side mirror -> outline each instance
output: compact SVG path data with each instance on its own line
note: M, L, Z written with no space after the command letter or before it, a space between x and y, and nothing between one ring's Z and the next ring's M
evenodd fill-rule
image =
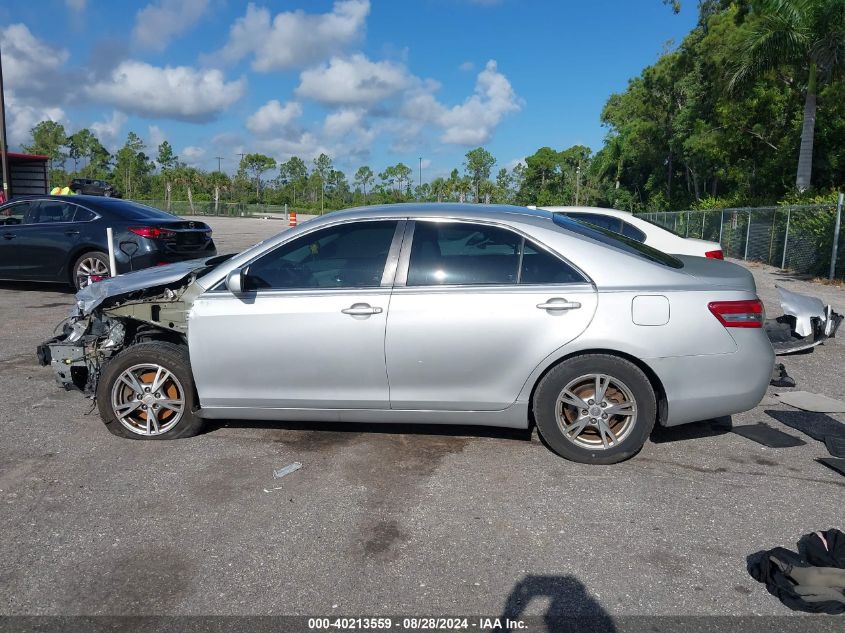
M246 270L242 268L236 268L229 273L226 278L226 286L231 293L235 294L240 294L244 292L245 286Z

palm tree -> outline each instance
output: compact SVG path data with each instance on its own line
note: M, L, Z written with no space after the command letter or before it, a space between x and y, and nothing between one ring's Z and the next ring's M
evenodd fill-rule
M785 66L792 67L794 74L789 81L794 85L803 87L805 98L800 148L795 187L802 192L810 188L818 88L821 83L834 79L845 70L845 0L761 0L753 5L757 16L743 44L738 67L730 82L731 88L766 71Z

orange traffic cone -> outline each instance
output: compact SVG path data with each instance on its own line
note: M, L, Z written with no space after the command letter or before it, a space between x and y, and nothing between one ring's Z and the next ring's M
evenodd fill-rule
M291 210L289 214L289 227L296 227L297 225L297 217L296 212L295 210Z

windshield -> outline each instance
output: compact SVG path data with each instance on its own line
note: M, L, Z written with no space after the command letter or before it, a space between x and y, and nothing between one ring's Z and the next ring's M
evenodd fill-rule
M554 223L568 230L631 254L668 267L678 269L683 268L683 263L674 257L616 232L581 221L574 220L556 212L553 216Z

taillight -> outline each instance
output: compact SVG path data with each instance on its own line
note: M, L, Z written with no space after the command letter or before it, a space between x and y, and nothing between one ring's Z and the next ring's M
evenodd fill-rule
M723 252L720 248L719 250L714 250L705 252L705 258L711 258L721 260L725 259L724 258Z
M129 231L144 238L148 238L155 239L174 236L175 232L167 229L163 229L156 227L144 226L146 227L129 227Z
M753 328L762 328L764 318L763 305L759 300L741 300L739 301L725 301L709 302L708 307L712 314L726 327Z

